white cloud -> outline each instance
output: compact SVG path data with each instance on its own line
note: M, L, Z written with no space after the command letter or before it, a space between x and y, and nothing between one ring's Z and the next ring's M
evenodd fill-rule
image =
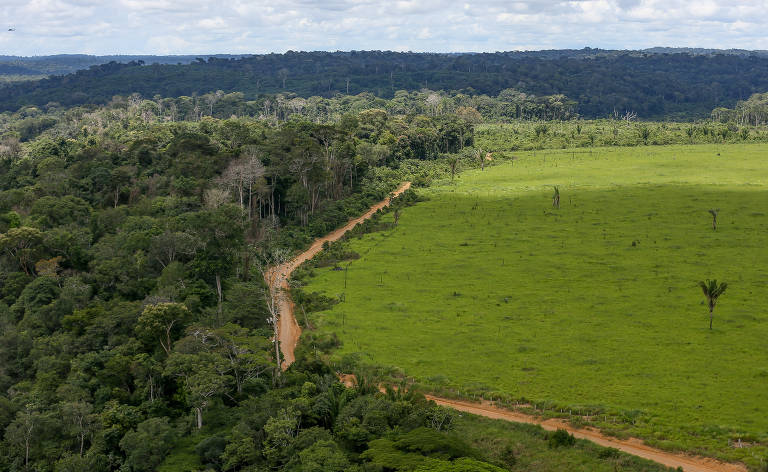
M4 54L31 55L86 52L103 54L118 53L257 53L288 50L351 49L380 49L426 51L490 51L520 49L602 47L607 48L640 48L660 45L709 47L764 48L768 43L761 26L768 22L768 0L698 0L489 0L473 2L454 0L285 0L279 3L265 0L231 0L225 3L206 0L0 0L0 15L16 32L9 32L0 24L0 42Z

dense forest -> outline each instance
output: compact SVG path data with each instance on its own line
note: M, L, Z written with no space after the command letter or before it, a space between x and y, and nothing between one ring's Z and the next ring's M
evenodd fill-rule
M58 124L23 144L6 128L0 161L0 388L1 470L155 470L180 439L208 427L190 448L200 469L252 470L284 467L293 470L356 470L347 457L353 453L359 463L385 462L400 452L406 460L414 447L431 447L418 460L450 465L452 458L483 465L482 454L445 432L450 422L449 415L413 394L375 397L369 385L346 390L325 366L309 357L283 375L271 355L262 276L259 271L273 248L298 247L365 209L370 202L383 198L402 175L386 166L394 148L376 142L377 136L395 126L431 127L446 148L471 144L471 126L463 142L452 142L440 130L440 120L423 117L417 123L381 121L368 129L354 116L336 126L292 123L275 126L254 120L203 120L191 123L146 124L139 109L126 100ZM368 444L393 428L401 433L369 448Z
M0 55L0 75L15 74L34 76L59 75L71 73L94 66L111 62L121 63L140 62L147 64L187 64L202 59L206 60L211 57L219 59L234 59L251 56L250 54L162 55L107 55L101 56L82 54L58 54L45 56L16 56ZM519 58L533 58L548 59L606 57L629 54L641 55L650 54L668 54L683 53L697 55L711 55L715 54L745 56L768 56L768 51L762 50L683 48L653 48L636 51L610 50L586 47L582 49L561 49L530 51L511 51L503 53L508 57Z
M615 52L607 53L591 50L581 54L562 54L558 57L519 53L445 54L380 52L293 52L235 58L202 58L190 64L148 64L136 61L123 64L115 62L91 67L73 74L20 83L0 89L0 109L14 111L25 105L43 106L52 103L68 106L84 104L106 104L116 95L140 94L146 97L198 96L220 90L224 93L240 92L248 100L255 100L267 94L292 93L302 98L369 93L376 97L392 98L398 90L413 91L424 89L455 91L471 96L484 94L494 96L509 88L535 96L563 95L575 102L574 112L586 118L608 117L614 113L633 112L641 119L673 118L686 120L705 117L716 107L730 107L754 94L768 89L768 58L761 55Z

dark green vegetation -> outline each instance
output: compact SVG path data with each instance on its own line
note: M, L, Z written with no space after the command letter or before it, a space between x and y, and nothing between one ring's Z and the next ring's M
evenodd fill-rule
M659 146L515 152L515 160L483 170L470 170L418 193L427 200L401 211L396 227L390 214L382 217L377 232L350 241L336 252L358 254L353 261L313 269L304 291L337 298L340 302L307 318L316 331L309 336L336 333L340 344L330 359L343 365L353 362L383 366L405 374L440 394L494 399L590 423L606 431L642 437L658 447L685 450L761 466L768 450L768 364L765 283L768 277L768 180L766 144L713 144L689 146ZM712 329L699 280L716 279L729 282L727 292L719 298ZM719 208L717 232L712 230L711 208ZM714 298L722 286L707 283L708 294Z
M239 59L212 58L185 65L160 64L150 65L109 63L72 74L0 88L0 110L14 110L27 105L43 106L52 102L66 106L90 103L105 104L115 95L128 95L135 92L147 96L175 97L201 95L219 90L227 93L242 92L247 100L255 100L264 94L293 93L302 97L368 93L378 97L393 97L398 90L414 91L424 89L458 91L467 95L498 95L502 90L513 89L538 96L564 95L576 103L574 111L585 117L594 118L634 112L642 119L665 118L689 119L706 117L714 107L731 107L753 94L768 89L768 58L761 55L736 55L646 54L634 52L604 52L591 50L584 53L541 53L427 54L372 51L364 52L289 52L285 54L258 55ZM8 73L19 74L20 70L12 69Z
M345 388L307 345L287 374L276 370L260 269L264 255L276 248L296 249L360 213L406 178L422 184L447 171L440 160L425 160L448 152L472 155L473 125L459 116L392 115L382 110L341 115L334 124L317 124L295 117L289 121L199 117L194 121L165 120L156 100L116 99L106 108L28 108L0 120L0 471L260 471L527 470L559 470L567 463L575 470L663 470L656 465L584 443L550 449L549 436L540 429L500 424L452 414L403 389L382 395L370 380L353 389Z

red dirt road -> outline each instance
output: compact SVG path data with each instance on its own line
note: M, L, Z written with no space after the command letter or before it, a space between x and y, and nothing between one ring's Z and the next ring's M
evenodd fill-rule
M426 395L427 399L435 401L438 405L473 414L490 418L523 423L536 424L547 430L565 429L578 438L586 439L602 446L618 449L624 452L653 461L672 468L682 467L685 472L746 472L747 468L740 464L725 463L709 458L672 453L656 449L644 444L641 440L633 438L625 440L603 435L597 430L575 428L565 421L556 419L545 419L517 412L499 408L487 403L478 403L447 399Z
M277 293L280 314L279 319L278 336L280 343L283 360L283 369L287 369L295 360L294 352L301 334L301 329L296 320L294 313L294 305L290 297L288 281L292 272L306 261L312 258L321 251L324 243L336 241L358 224L370 218L379 210L390 204L390 197L371 207L365 214L351 220L344 226L314 241L308 249L290 261L269 270L265 278L273 293ZM412 182L403 182L391 195L398 196L410 188Z
M624 440L604 435L597 430L575 428L565 421L556 419L544 419L530 415L497 407L487 402L479 403L448 399L427 395L427 399L434 401L439 405L460 411L490 418L522 423L536 424L547 430L565 429L578 438L586 439L602 446L615 448L627 453L650 460L673 468L682 467L685 472L747 472L747 468L740 464L724 463L710 458L667 452L646 445L639 439L632 438ZM322 245L327 241L336 241L355 226L369 218L380 209L389 205L389 198L371 207L364 215L349 221L346 225L313 242L310 248L290 261L269 270L266 279L274 293L279 293L279 325L278 332L283 358L283 368L287 369L295 360L294 351L302 332L294 315L294 306L289 293L288 280L292 272L304 262L312 258L322 250ZM399 195L410 187L411 182L405 182L392 194ZM341 376L341 380L348 385L353 385L352 376Z

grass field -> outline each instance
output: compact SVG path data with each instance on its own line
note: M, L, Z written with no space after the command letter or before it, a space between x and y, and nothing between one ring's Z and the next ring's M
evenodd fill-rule
M430 199L403 211L396 229L367 235L350 243L362 257L350 264L344 289L345 272L318 268L305 290L344 296L344 302L311 317L318 330L337 333L343 343L336 356L361 351L366 362L400 368L408 375L435 387L504 392L510 397L545 402L552 410L590 407L603 413L602 427L641 436L658 445L760 464L768 443L768 158L768 144L743 145L610 148L588 151L543 151L517 154L519 159L484 170L466 172L453 182L443 182L420 192ZM715 310L714 330L708 330L708 313L697 281L713 277L730 284ZM553 185L561 187L561 209L552 209ZM709 208L719 208L718 231L712 231ZM732 448L728 441L740 439L750 447Z

